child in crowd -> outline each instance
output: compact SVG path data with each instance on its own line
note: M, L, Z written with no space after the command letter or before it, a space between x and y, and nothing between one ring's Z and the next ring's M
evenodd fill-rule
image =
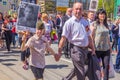
M21 60L23 63L24 64L23 67L25 70L28 70L29 66L27 59L29 58L30 52L29 48L25 49L27 50L21 51ZM30 35L29 31L24 31L22 38L22 43L21 48L24 47L25 44L30 37Z
M29 39L26 44L23 45L21 49L23 51L27 49L28 48L30 48L30 58L29 56L30 60L29 64L33 73L35 77L35 80L43 80L43 75L45 67L45 50L47 49L50 53L54 55L56 62L58 57L56 53L55 55L55 53L51 47L50 47L46 37L43 35L45 32L45 28L44 23L40 22L38 22L36 28L36 33L30 38ZM26 41L24 40L23 40L24 42Z
M55 29L54 29L51 31L51 35L52 41L56 41L57 39L57 34Z

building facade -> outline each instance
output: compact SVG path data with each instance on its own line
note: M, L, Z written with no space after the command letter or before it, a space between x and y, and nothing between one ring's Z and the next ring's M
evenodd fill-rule
M6 0L0 0L0 12L4 13L5 12L9 10L10 10L11 6L9 2Z
M89 10L90 1L92 0L69 0L69 7L72 7L74 2L79 2L83 3L83 9L85 10Z
M83 3L83 6L84 10L88 10L89 9L90 1L91 0L69 0L69 7L72 7L74 2L79 2ZM57 0L37 0L37 5L38 3L41 7L41 11L44 12L46 9L45 4L46 6L47 2L53 2L56 7L56 4ZM54 9L54 11L55 11L55 10Z
M15 12L17 10L18 4L18 0L0 0L0 12L5 13L3 12L8 12L10 14L9 12Z
M41 8L41 12L48 12L46 11L51 12L57 11L56 10L56 0L37 0L37 4L39 4Z
M3 12L10 10L10 9L17 10L18 6L20 1L24 1L33 3L38 4L41 6L41 12L45 12L46 8L45 6L48 1L51 2L49 1L53 2L54 6L57 6L56 5L57 0L0 0L0 7L1 5L0 11ZM72 7L74 2L79 2L83 3L83 6L84 10L88 10L89 8L90 0L69 0L69 7ZM54 8L55 8L56 7L54 7ZM54 11L55 11L55 10L54 9Z

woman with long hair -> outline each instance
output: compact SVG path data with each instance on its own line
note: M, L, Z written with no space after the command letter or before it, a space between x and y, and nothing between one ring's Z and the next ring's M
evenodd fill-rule
M91 28L92 36L94 41L96 56L97 54L98 59L101 59L102 61L103 68L103 72L104 76L103 75L103 80L108 80L109 78L109 65L110 57L110 53L112 50L110 44L109 32L109 28L107 22L107 15L105 10L103 9L98 9L98 11L96 13L95 20L90 27Z

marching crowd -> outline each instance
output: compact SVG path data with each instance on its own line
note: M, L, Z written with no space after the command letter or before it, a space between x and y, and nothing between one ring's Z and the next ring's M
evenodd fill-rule
M109 67L111 53L115 53L117 54L116 59L115 67L114 67L117 72L120 72L120 22L120 18L113 20L107 17L107 12L103 9L99 9L95 12L91 11L83 12L83 7L82 3L77 2L73 4L73 8L69 8L67 9L65 14L63 14L59 12L56 16L47 14L48 13L39 13L38 16L38 20L36 26L36 32L32 33L28 31L24 31L18 32L16 29L17 17L17 13L13 13L12 15L8 15L7 13L1 13L0 11L0 48L6 48L8 53L12 52L11 47L11 42L14 48L15 47L21 47L21 60L23 63L23 67L26 71L30 66L35 78L35 80L43 80L43 75L45 67L45 53L49 54L49 53L53 54L56 61L60 61L59 60L63 52L66 58L71 58L73 63L74 67L69 75L61 80L72 80L73 77L76 76L78 80L85 80L85 76L86 74L84 66L86 65L86 61L88 60L88 55L89 53L93 56L97 57L99 63L101 61L103 68L103 77L102 75L103 80L109 80ZM50 47L52 43L56 43L54 42L58 42L58 52L57 55L51 47ZM88 79L91 80L101 80L101 71L98 67L98 70L100 70L100 74L91 73L94 74L98 77L90 78Z

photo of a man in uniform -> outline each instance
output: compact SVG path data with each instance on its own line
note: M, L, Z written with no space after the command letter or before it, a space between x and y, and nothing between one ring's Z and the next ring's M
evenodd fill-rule
M35 28L36 23L34 17L34 8L32 6L28 5L27 5L24 10L23 12L23 16L20 17L18 21L18 25L29 27Z
M96 9L97 2L96 1L92 1L91 6L92 9Z
M21 26L29 28L35 28L36 26L37 19L39 8L39 6L34 5L24 2L22 2L19 9L18 17L17 26Z

